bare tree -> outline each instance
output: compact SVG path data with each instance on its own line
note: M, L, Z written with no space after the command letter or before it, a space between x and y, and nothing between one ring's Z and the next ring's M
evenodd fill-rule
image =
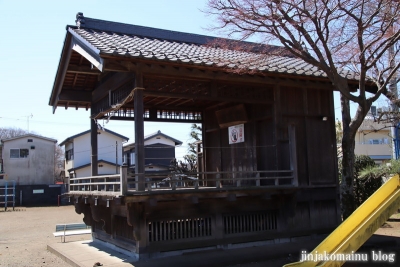
M339 91L341 95L343 129L342 146L343 159L342 167L341 197L343 217L348 217L354 209L353 194L354 151L356 132L370 108L371 104L381 96L385 95L394 102L393 94L387 87L395 77L399 67L399 48L398 41L400 37L399 26L400 6L399 1L387 0L209 0L206 12L217 17L218 24L214 29L224 29L231 36L244 40L251 37L256 38L263 43L269 44L279 42L293 55L325 72L335 89ZM348 74L359 81L356 92L349 87ZM350 101L359 104L355 116L351 119L350 110Z
M65 175L64 170L64 164L65 156L64 151L62 147L61 148L57 142L55 145L55 162L54 171L55 169L54 176L55 174L54 180L57 181L63 181L63 179Z
M5 139L11 138L27 134L28 133L27 131L20 128L6 128L0 127L0 140Z

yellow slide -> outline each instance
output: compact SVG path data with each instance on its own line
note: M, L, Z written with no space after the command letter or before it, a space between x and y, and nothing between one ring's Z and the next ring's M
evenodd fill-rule
M400 206L400 183L399 176L397 175L390 179L385 183L342 223L310 253L302 252L301 257L302 261L297 262L284 265L284 267L292 267L297 266L301 267L328 266L341 266L348 260L353 260L358 256L355 252L374 234L376 230L386 222L392 214L396 212Z

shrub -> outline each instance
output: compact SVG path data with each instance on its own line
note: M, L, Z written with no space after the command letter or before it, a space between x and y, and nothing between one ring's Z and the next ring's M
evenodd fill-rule
M353 194L354 198L353 200L355 204L351 206L358 207L371 195L382 185L382 172L379 172L374 161L368 156L364 155L356 155L355 158L353 184ZM369 174L362 172L366 170L370 170ZM339 171L339 180L341 180L341 174ZM341 160L339 160L339 167L341 164ZM365 175L360 175L363 173ZM370 171L374 170L374 172Z

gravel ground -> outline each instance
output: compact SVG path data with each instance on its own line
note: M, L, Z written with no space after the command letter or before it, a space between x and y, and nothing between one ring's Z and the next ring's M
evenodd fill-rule
M33 266L52 267L54 266L65 267L71 266L47 250L47 245L60 242L60 238L55 238L52 233L55 231L55 225L59 223L73 223L82 222L83 215L76 214L73 206L63 206L61 207L46 207L24 208L18 208L14 211L6 211L0 208L0 267L18 267ZM391 240L400 238L400 213L396 218L388 222L375 233L386 236ZM280 258L272 259L268 261L240 263L229 267L248 267L281 266L286 263L296 261L295 257L290 259L286 258ZM90 239L91 235L82 235L78 236L69 236L65 238L67 242ZM367 266L372 265L367 263L359 264L354 264L346 263L345 266ZM400 255L399 247L394 250L396 256ZM372 264L374 266L389 266L386 265Z
M82 222L83 215L76 214L73 206L63 206L59 207L45 207L23 208L16 208L15 211L0 209L0 266L15 267L35 266L50 267L58 266L61 267L69 267L71 266L47 250L47 244L61 242L59 238L55 238L52 233L55 231L55 225L59 223L73 223ZM91 235L81 235L79 236L70 236L66 237L66 242L91 239Z
M57 256L47 250L47 245L60 242L60 238L55 238L52 233L55 231L55 225L62 223L73 223L82 222L83 216L76 213L73 206L63 206L59 207L46 207L16 208L15 211L6 211L0 208L0 267L31 267L35 266L50 267L69 267L71 266ZM282 266L283 264L291 262L286 259L274 259L266 263L254 262L244 263L233 265L237 267ZM66 237L66 242L91 239L91 235L81 235L77 236L70 236Z

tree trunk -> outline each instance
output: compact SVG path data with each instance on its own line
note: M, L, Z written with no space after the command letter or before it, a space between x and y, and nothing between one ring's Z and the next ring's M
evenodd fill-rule
M353 188L354 182L355 160L355 156L354 152L355 148L355 137L357 130L362 123L371 105L368 101L364 101L364 103L358 103L359 105L356 114L352 121L350 114L350 109L349 100L341 94L341 105L343 129L342 146L342 156L343 154L341 169L341 182L340 186L341 196L341 205L343 220L350 216L356 207Z
M351 131L350 125L351 121L349 100L341 94L341 106L343 127L342 146L342 153L343 157L342 159L340 192L341 190L341 206L343 219L346 219L353 212L355 208L353 188L354 166L354 162L355 158L354 154L355 142L355 137L352 136Z

